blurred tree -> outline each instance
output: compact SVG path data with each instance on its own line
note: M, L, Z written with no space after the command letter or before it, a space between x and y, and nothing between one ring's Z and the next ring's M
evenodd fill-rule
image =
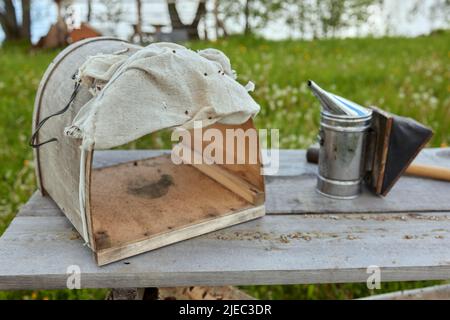
M55 3L57 8L57 19L58 21L62 21L65 20L65 14L63 13L67 13L67 9L69 8L72 3L72 0L54 0Z
M54 0L55 3L57 8L57 19L62 19L62 4L63 0Z
M176 0L167 0L167 5L173 31L174 30L187 30L188 40L195 40L199 39L198 27L201 19L205 17L206 11L206 0L200 0L193 20L190 24L184 24L181 20L178 13L176 6Z
M26 41L31 42L31 13L30 15L31 9L31 0L23 0L21 1L22 7L22 22L21 35L23 39L26 39Z
M0 3L0 24L5 34L5 41L18 40L23 40L27 42L31 43L31 17L30 13L31 5L31 0L21 0L21 7L22 17L21 22L18 21L17 16L17 10L16 6L17 2L12 0L2 0Z
M317 21L314 17L315 8L314 5L314 1L308 1L286 0L282 5L282 10L284 14L285 23L290 27L292 31L299 32L300 38L304 38L307 32L312 32L315 38L317 29Z
M92 0L87 0L87 15L86 20L89 24L91 22L92 14Z
M230 20L237 24L243 24L243 31L246 35L253 33L257 30L266 27L269 22L274 20L279 17L280 10L284 2L283 0L224 0L219 2L218 10L224 14L225 20Z
M99 0L99 4L101 4L104 10L97 10L100 12L94 16L98 21L104 24L109 33L113 35L117 35L117 31L118 29L117 25L123 21L124 10L123 9L123 0Z
M343 18L346 8L346 3L349 3L351 1L341 0L322 0L317 2L318 6L319 19L321 23L322 29L322 34L326 37L331 33L332 37L336 36L336 33L339 28L347 24Z
M215 24L215 35L217 39L221 36L226 37L228 34L224 23L221 17L220 16L220 11L219 0L213 0L213 12Z
M415 19L418 14L425 14L429 17L427 17L431 23L435 22L440 23L438 22L443 22L446 24L444 25L437 26L440 27L448 28L450 21L450 0L430 0L426 1L416 0L409 14L411 19Z
M251 0L245 0L244 3L244 15L245 21L244 34L249 35L247 34L251 34L250 17L252 4L255 1Z
M373 0L318 0L320 19L322 26L322 35L326 37L330 36L335 37L338 31L343 28L351 26L354 27L358 26L361 22L366 21L369 15L368 7L377 1Z
M383 0L306 0L302 1L294 0L285 0L282 5L283 15L286 23L303 37L309 34L315 38L322 37L335 37L340 30L349 26L356 27L367 19L369 15L369 8L372 4L383 2Z
M135 32L139 35L139 39L140 43L143 43L142 23L142 1L140 0L136 0L136 11L137 15L136 24L136 28Z

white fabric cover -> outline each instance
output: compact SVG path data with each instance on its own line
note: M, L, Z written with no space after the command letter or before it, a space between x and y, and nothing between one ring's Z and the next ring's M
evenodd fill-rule
M167 43L155 43L141 49L129 57L123 54L100 54L89 58L79 69L78 78L81 84L89 87L94 96L78 113L71 126L65 129L65 135L83 139L82 147L86 150L95 149L109 149L132 141L147 134L165 128L177 127L192 128L194 121L202 121L202 126L207 126L216 122L227 124L241 124L259 112L260 107L248 93L246 88L236 81L229 59L219 50L211 49L195 52L177 44ZM247 88L253 88L251 82Z

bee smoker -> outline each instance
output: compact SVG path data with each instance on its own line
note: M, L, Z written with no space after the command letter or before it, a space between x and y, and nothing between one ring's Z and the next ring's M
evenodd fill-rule
M361 192L361 187L365 172L365 151L367 143L367 136L371 125L372 113L370 110L365 116L358 116L336 115L324 110L321 114L321 119L319 135L319 167L317 181L317 191L326 196L339 199L352 199L357 197Z
M309 153L306 157L317 159L319 166L316 191L325 196L338 199L354 199L361 193L361 187L363 182L377 195L386 196L420 151L432 137L433 133L431 129L412 119L395 115L374 107L366 108L344 98L325 91L313 82L309 81L308 86L320 102L322 106L319 139L320 148L317 157Z

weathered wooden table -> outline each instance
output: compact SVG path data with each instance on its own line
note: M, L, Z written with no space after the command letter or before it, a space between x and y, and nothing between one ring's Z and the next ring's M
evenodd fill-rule
M77 265L81 271L81 286L85 288L131 288L239 284L289 284L312 283L363 282L368 278L367 267L373 265L381 267L381 281L398 281L436 279L450 279L450 183L403 176L387 198L378 198L366 191L361 197L353 201L340 201L322 197L314 191L316 166L305 163L305 151L280 151L281 167L277 176L266 177L268 215L263 218L202 236L102 267L97 267L89 249L84 247L77 233L51 200L35 194L21 210L0 239L0 289L43 289L66 288L68 266ZM94 163L97 167L161 154L164 151L107 151L97 153ZM415 162L450 167L450 149L429 149L422 152Z

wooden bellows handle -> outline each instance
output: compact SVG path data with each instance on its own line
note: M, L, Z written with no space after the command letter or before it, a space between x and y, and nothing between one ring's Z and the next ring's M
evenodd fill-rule
M439 180L450 181L450 169L442 167L427 165L416 164L412 164L406 169L405 174L413 176L423 177L428 178L435 179Z

